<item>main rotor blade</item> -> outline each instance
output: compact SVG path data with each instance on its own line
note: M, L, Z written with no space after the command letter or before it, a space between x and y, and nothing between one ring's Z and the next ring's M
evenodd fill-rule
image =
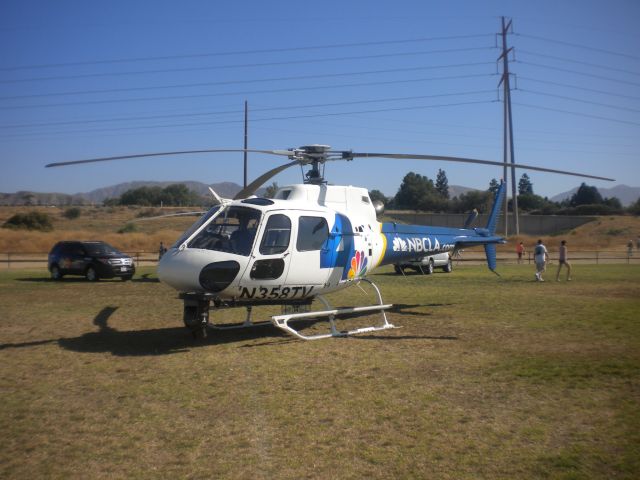
M353 158L381 158L404 159L429 160L445 161L478 164L513 167L530 170L568 175L610 181L616 181L610 178L580 173L547 168L529 165L512 163L508 163L486 160L475 159L460 157L455 157L431 155L409 154L377 153L358 153L354 152L348 154Z
M242 199L246 198L255 193L255 191L263 185L267 181L282 171L292 166L301 164L299 160L296 160L289 163L280 166L268 171L256 179L235 195L234 200Z
M235 153L240 152L259 153L282 156L292 156L293 152L286 150L275 150L233 149L205 149L201 150L172 151L168 152L158 152L138 154L118 156L105 157L72 161L50 163L50 164L45 165L46 168L73 165L100 162L106 161L130 159L165 156L188 154L219 153Z

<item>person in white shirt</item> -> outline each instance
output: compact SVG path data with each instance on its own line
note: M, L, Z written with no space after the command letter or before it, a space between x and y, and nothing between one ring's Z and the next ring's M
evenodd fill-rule
M546 264L549 258L547 250L543 243L541 239L539 239L535 247L534 252L534 259L536 267L536 272L535 277L537 281L545 281L542 277L542 273L546 270Z

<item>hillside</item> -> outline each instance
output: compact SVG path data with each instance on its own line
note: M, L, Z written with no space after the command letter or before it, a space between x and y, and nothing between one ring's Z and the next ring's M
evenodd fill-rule
M0 225L17 212L25 213L34 210L47 213L52 219L54 230L50 232L38 232L0 228L0 253L10 252L21 253L47 253L55 242L67 239L104 240L127 252L156 251L160 241L170 246L197 219L197 215L149 220L148 216L182 212L188 209L175 207L167 208L125 207L94 207L86 206L81 208L81 214L78 218L70 220L64 216L65 208L53 207L0 207ZM640 234L640 217L624 216L605 216L561 235L546 236L542 237L547 245L554 246L562 239L567 239L572 250L609 250L624 251L627 242ZM534 245L538 237L528 236L513 237L508 237L508 244L499 246L499 250L511 252L517 242L522 241L530 248ZM129 222L135 224L135 231L128 233L116 233Z
M197 181L171 181L163 182L141 181L134 181L101 188L87 192L70 195L61 193L44 193L25 191L21 191L14 193L0 193L0 205L8 206L27 205L85 205L98 204L109 198L114 198L118 197L127 191L145 186L154 186L165 187L172 184L184 184L191 190L205 198L209 198L210 194L208 189L210 185L221 197L231 198L242 189L241 185L231 182L223 182L208 184ZM258 192L264 191L261 188Z

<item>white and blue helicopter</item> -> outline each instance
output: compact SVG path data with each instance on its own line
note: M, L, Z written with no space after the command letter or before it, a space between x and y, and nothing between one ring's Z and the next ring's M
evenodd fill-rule
M365 276L379 267L444 252L452 252L474 246L484 246L488 267L494 272L496 267L496 245L507 241L494 233L505 194L504 182L497 192L487 225L483 228L455 228L378 222L377 217L384 209L383 204L374 204L365 188L331 185L324 180L320 170L329 161L378 158L432 160L503 166L502 162L445 156L335 151L326 145L310 145L288 150L218 149L151 153L52 163L49 167L115 160L172 155L235 152L253 152L287 157L290 161L265 173L241 190L233 200L221 198L212 191L217 203L185 232L163 256L158 266L158 275L161 281L177 290L184 303L184 324L197 336L206 336L209 328L242 328L271 324L299 338L307 340L356 334L394 328L384 312L393 306L383 302L379 288ZM364 281L372 285L378 301L372 305L336 309L331 307L325 295ZM272 199L257 197L253 194L267 181L285 169L295 165L310 166L304 183L281 187ZM243 306L247 309L246 321L239 325L215 326L210 323L210 311ZM334 321L342 315L366 315L380 311L380 324L339 332ZM330 329L328 333L307 335L290 325L297 320L328 317ZM252 321L252 308L260 305L283 305L283 313L261 322ZM521 164L515 164L519 168L606 180L613 179ZM316 298L323 304L324 310L309 311L311 304Z

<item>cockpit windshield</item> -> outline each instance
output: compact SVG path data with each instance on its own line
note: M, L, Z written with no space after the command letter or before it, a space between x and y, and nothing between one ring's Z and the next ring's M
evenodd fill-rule
M233 206L227 209L215 218L187 244L189 248L204 249L227 252L245 256L249 256L254 241L261 217L260 211L252 208Z
M184 233L174 244L171 248L178 248L196 231L207 221L220 210L221 205L215 205L209 210Z

